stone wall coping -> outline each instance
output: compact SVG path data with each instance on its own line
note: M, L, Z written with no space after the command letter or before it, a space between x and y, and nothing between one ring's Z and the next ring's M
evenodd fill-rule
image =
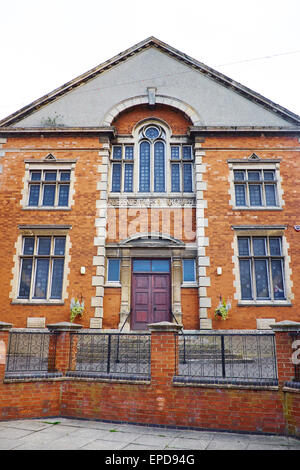
M57 322L59 323L49 324L48 323L47 328L51 330L62 331L67 331L81 329L82 327L82 325L69 322Z
M176 332L180 331L183 327L183 325L169 322L165 321L161 322L160 322L149 324L147 325L149 330L152 332L158 332L156 331L167 332Z
M6 331L11 329L13 325L12 324L0 321L0 330L2 331Z
M286 320L270 325L271 327L275 332L280 331L295 331L293 332L299 331L300 333L300 323L298 322L291 321L287 320Z

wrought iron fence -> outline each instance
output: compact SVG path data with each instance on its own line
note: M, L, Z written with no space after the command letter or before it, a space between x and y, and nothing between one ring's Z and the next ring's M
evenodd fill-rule
M32 375L40 375L55 373L56 334L49 331L42 331L22 330L12 331L11 330L9 339L6 366L5 376L8 377Z
M71 333L70 352L70 362L68 375L92 376L103 375L116 377L147 378L150 376L150 366L151 356L150 347L151 341L150 334L105 333L83 332Z
M251 382L252 381L261 381L275 384L277 380L277 370L275 346L275 339L273 334L257 334L223 333L203 334L185 334L179 335L179 375L183 377L188 377L197 380L200 378L207 382L235 381L239 380Z

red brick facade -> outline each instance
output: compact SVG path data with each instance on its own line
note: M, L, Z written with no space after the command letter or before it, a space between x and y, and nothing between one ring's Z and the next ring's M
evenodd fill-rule
M0 240L2 303L0 320L11 322L17 327L26 327L30 318L43 318L45 324L70 320L70 302L73 297L85 302L84 318L75 318L86 328L117 329L126 324L126 329L135 329L137 315L147 316L144 324L151 323L154 316L151 288L147 290L149 310L138 309L132 282L134 259L169 260L168 297L171 312L164 312L165 320L176 319L186 330L209 329L268 329L267 321L298 320L300 303L297 287L300 281L299 222L299 117L212 70L208 73L208 68L153 37L147 40L0 122ZM31 278L20 265L29 253L22 253L25 237L35 237L35 244L43 232L52 237L66 236L63 272L53 274L62 292L52 296L32 295L33 290L52 275L51 269L37 276L38 253L34 251ZM29 203L32 168L38 168L45 174L46 168L68 167L71 173L69 203L68 207L54 207ZM238 189L234 176L235 170L248 171L252 168L260 173L260 184L243 179L244 189L250 195L250 187L262 196L268 189L277 193L274 203L237 204L235 199ZM267 244L273 236L281 243L281 253L248 254L252 271L241 274L240 262L243 256L238 251L238 236L247 238L262 237ZM225 322L214 314L221 298L231 305ZM110 74L112 92L108 93L101 88L103 72ZM109 279L109 264L117 260L119 272ZM31 294L21 295L22 276L30 286ZM146 137L147 126L157 127L158 137ZM155 64L162 73L162 81L150 73ZM188 276L184 279L184 267L191 260L194 264ZM128 81L127 65L137 78L134 82ZM142 142L149 144L149 155L142 155ZM50 182L40 180L40 195ZM275 286L275 275L281 274L281 286ZM91 79L97 88L85 88ZM141 67L137 64L140 59L150 62ZM155 150L155 145L160 143L164 150ZM125 155L126 147L132 152L132 156ZM252 291L242 295L242 287ZM284 294L276 298L276 288ZM64 111L58 114L58 101ZM143 189L143 178L150 181ZM83 89L88 99L82 101Z

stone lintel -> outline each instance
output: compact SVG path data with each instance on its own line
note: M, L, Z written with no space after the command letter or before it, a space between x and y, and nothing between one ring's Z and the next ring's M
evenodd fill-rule
M6 331L11 329L13 325L12 324L0 321L0 330L2 331Z

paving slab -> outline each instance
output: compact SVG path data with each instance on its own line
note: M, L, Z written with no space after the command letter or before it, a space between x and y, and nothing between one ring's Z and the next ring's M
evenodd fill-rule
M300 440L289 437L264 435L243 434L224 432L176 429L142 425L111 423L98 421L63 418L38 419L4 421L0 422L0 450L117 450L127 452L131 450L149 450L153 451L166 450L195 450L300 450Z

